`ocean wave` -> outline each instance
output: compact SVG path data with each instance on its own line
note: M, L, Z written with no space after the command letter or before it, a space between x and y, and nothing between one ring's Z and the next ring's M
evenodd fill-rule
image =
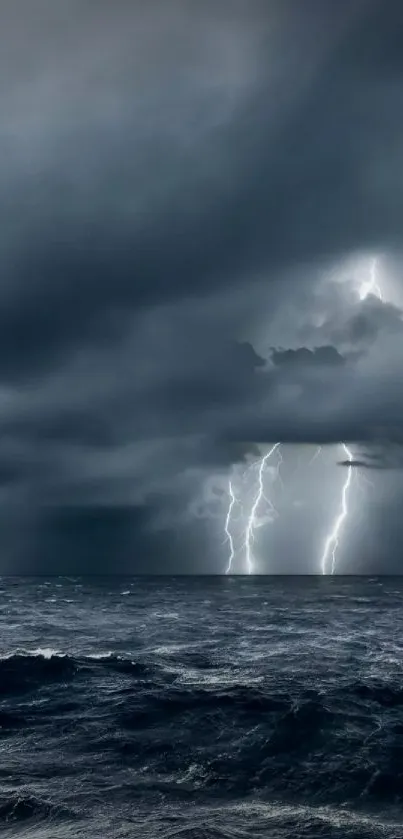
M396 679L372 678L329 679L326 686L318 680L307 689L305 680L298 671L286 675L274 685L266 669L252 666L242 661L236 667L228 663L224 666L217 660L201 653L174 648L173 652L181 653L172 660L153 655L137 657L116 653L111 650L70 653L51 647L39 647L32 649L17 648L0 655L0 691L12 692L18 681L31 678L39 682L73 677L81 671L90 679L102 670L140 678L146 678L154 697L157 687L164 691L164 702L169 706L188 704L190 708L213 703L218 708L230 701L235 708L258 712L281 706L291 714L288 722L292 723L301 718L304 725L309 725L311 718L316 720L333 704L336 712L340 713L340 703L358 709L391 709L403 706L403 688Z
M0 697L8 696L38 687L53 681L63 681L72 677L76 671L77 667L75 661L67 656L17 653L12 655L5 656L0 662Z
M25 658L41 658L49 660L55 657L58 658L66 658L67 654L49 647L39 648L28 650L23 648L19 648L0 654L0 662L12 659Z
M385 839L398 839L402 834L402 823L397 820L377 817L345 808L276 802L248 802L197 808L186 816L184 813L172 818L172 826L169 833L170 837L213 839L246 839L251 836L271 836L276 837L291 836L295 839L310 839L314 836L338 839L371 839L381 836ZM150 834L145 823L144 828L147 839ZM202 831L198 832L197 824L203 825Z
M144 664L122 656L110 654L95 654L71 656L65 653L49 648L39 649L30 651L18 650L4 654L0 659L0 697L9 696L41 687L51 683L71 681L77 674L85 675L90 678L89 670L103 667L115 672L135 678L145 678L149 673L149 668Z
M0 795L0 824L6 825L29 821L39 822L51 819L52 821L60 819L65 820L74 818L76 814L69 808L55 804L28 794L23 793L19 794L15 793L9 796Z

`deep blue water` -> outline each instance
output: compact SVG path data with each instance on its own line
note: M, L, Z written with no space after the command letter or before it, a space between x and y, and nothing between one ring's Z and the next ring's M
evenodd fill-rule
M403 579L248 578L216 579L207 578L90 580L56 579L0 580L0 830L3 836L56 837L111 837L235 839L250 837L403 838Z

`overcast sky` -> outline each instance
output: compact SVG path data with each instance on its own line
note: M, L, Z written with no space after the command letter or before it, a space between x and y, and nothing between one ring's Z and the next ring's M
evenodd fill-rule
M0 214L0 571L55 573L112 571L222 573L227 567L229 544L224 542L228 481L232 477L240 500L233 525L237 552L233 570L246 571L242 536L258 488L255 461L279 441L283 463L278 481L275 458L265 476L266 493L277 511L262 503L253 551L256 572L318 572L325 539L341 509L343 485L349 473L341 443L346 441L354 455L348 514L341 531L336 570L343 572L399 572L403 570L403 312L403 65L401 0L154 0L148 3L125 0L3 0L0 10ZM376 294L361 294L373 270L376 274Z

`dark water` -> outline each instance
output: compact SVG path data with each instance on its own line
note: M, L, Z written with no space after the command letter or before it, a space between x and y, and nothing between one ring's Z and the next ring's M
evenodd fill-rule
M0 831L4 836L61 837L223 838L277 837L403 837L403 579L184 579L99 581L71 580L0 580Z

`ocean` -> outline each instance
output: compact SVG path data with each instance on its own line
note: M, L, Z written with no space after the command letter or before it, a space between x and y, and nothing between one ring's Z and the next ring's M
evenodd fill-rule
M54 839L80 837L140 837L144 839L244 839L263 836L272 839L403 837L403 578L243 578L70 578L0 579L0 829L2 836Z

